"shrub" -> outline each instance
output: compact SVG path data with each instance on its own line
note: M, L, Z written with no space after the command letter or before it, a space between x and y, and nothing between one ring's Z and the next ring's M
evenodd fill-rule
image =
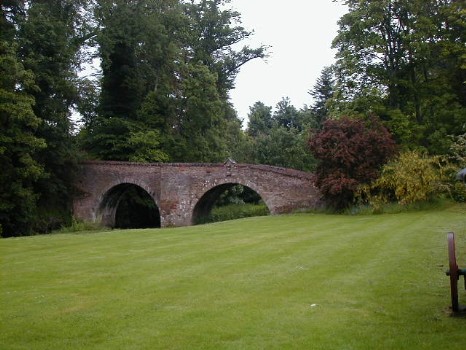
M99 231L108 230L108 228L104 227L102 224L98 223L88 222L80 220L77 220L77 219L73 217L70 226L63 227L55 232L58 233L72 233L86 231Z
M323 125L322 130L313 133L309 141L309 148L319 162L316 172L316 185L320 190L329 205L338 210L342 210L354 202L355 194L360 185L372 183L379 175L381 166L387 162L395 153L396 145L391 135L378 118L374 117L367 120L344 117L337 120L327 120Z
M257 205L253 204L231 204L227 205L218 207L214 207L211 212L207 217L199 218L196 223L200 224L216 222L231 220L242 218L258 216L265 216L269 214L269 210L265 204L261 204Z
M453 184L451 188L451 197L457 202L466 202L466 184L459 182L457 182Z
M451 157L452 157L452 161L456 164L461 168L462 168L466 167L466 132L465 134L459 135L455 137L450 149Z
M450 189L448 178L450 166L438 156L430 157L415 151L409 151L400 154L395 160L385 165L382 170L381 176L370 185L364 185L359 188L359 198L370 203L376 209L389 202L397 202L401 205L406 206L414 203L428 201L443 193L448 193Z

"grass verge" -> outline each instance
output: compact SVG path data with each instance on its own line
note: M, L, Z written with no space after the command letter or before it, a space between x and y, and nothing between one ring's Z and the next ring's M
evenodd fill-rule
M458 265L466 267L466 205L437 210L373 216L354 216L307 214L253 218L185 228L150 230L119 230L81 234L63 234L6 239L0 240L1 266L0 343L6 349L363 349L463 349L466 319L449 317L449 283L445 273L447 266L446 231L457 232ZM463 289L459 294L464 302L466 295Z

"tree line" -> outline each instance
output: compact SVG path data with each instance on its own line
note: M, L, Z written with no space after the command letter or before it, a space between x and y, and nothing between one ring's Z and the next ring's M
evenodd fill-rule
M240 162L260 163L314 171L325 163L309 147L309 142L332 121L355 119L367 121L377 119L388 129L399 150L421 150L431 155L449 154L466 130L466 87L465 10L463 1L403 0L340 1L348 6L348 12L340 19L338 34L332 44L337 53L335 62L322 70L321 75L309 92L310 105L298 109L285 97L273 108L259 101L251 106L245 130L229 99L229 92L235 87L235 79L244 63L267 56L267 46L250 47L241 43L253 33L241 26L241 17L227 0L77 0L4 0L1 5L0 34L0 222L4 236L47 232L70 222L73 177L80 159L94 159L145 162L218 162L230 157ZM83 76L82 71L93 62L98 62L101 68L95 76ZM74 115L81 115L79 128L75 125Z

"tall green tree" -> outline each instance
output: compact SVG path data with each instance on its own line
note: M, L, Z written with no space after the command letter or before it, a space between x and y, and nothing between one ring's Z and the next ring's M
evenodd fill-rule
M79 62L78 52L84 40L85 24L81 17L84 2L65 0L42 0L28 3L27 14L19 24L18 40L19 44L19 52L25 68L34 73L35 88L26 90L35 98L34 113L42 121L36 132L37 136L46 141L48 147L39 151L35 158L42 165L47 176L36 183L36 192L40 194L39 205L41 212L41 222L37 222L36 229L40 231L46 231L58 227L66 222L70 216L73 174L77 157L77 151L72 137L73 125L71 119L72 107L76 104L78 97L76 85Z
M140 151L131 146L130 136L136 130L143 129L158 137L158 150L149 154L158 154L164 157L148 157L146 161L220 161L233 152L235 139L239 137L241 124L237 118L228 99L228 93L241 66L252 59L264 56L265 48L251 49L247 47L237 50L233 47L251 34L239 25L239 14L223 7L229 1L195 1L157 0L129 1L101 1L97 9L97 20L101 29L98 36L99 52L102 58L102 88L98 112L88 123L83 133L87 150L96 158L126 160L134 158L141 160ZM237 136L229 138L224 136L231 133ZM146 147L155 147L153 142Z
M182 93L179 103L179 121L174 139L175 142L173 146L172 155L176 160L185 162L194 161L207 162L224 160L226 156L225 144L223 139L224 121L223 101L219 98L219 93L216 87L217 82L217 78L205 65L188 63L185 67L183 78L181 83Z
M413 1L401 0L374 0L363 2L352 0L344 0L350 11L339 20L340 30L332 45L338 50L337 70L339 97L340 101L347 102L347 107L341 108L346 114L350 109L356 112L377 113L388 121L399 142L407 143L406 147L424 147L435 153L445 152L449 147L447 135L456 135L464 132L466 97L464 93L465 55L466 51L464 33L466 28L464 1L417 0ZM414 134L422 135L416 139L402 133L407 126L415 130Z
M186 24L182 24L182 14L178 1L168 0L156 1L152 0L134 1L119 0L115 1L99 1L96 10L96 20L100 29L97 34L97 41L102 68L101 91L99 110L99 114L104 117L117 117L130 120L135 119L143 101L149 91L156 91L160 85L169 84L166 78L173 81L174 62L179 59L179 37L176 33L177 27L182 31Z
M93 157L110 160L162 161L169 159L167 154L161 150L162 136L169 132L174 121L177 107L173 105L176 84L176 62L180 61L179 35L175 34L178 27L182 33L185 26L182 22L182 11L177 1L170 0L158 1L151 0L137 1L100 1L95 8L95 19L97 26L95 39L101 60L102 74L100 81L100 97L91 105L81 136L85 148ZM137 143L131 140L137 135ZM95 98L95 94L90 94L91 100ZM96 91L91 85L89 91Z
M248 62L257 58L263 58L266 54L267 46L261 46L257 48L252 48L246 45L236 51L236 47L240 45L243 40L251 36L252 33L241 26L241 14L226 7L231 1L230 0L188 0L186 6L186 10L190 23L189 31L190 35L189 42L189 54L194 62L201 62L208 67L210 71L216 74L218 78L218 85L220 96L226 99L228 93L234 86L234 81L241 67Z
M282 100L278 102L276 106L276 110L273 116L274 121L280 126L288 129L295 128L302 131L304 125L302 120L300 120L302 115L298 111L291 103L290 98L282 98Z
M261 134L268 134L271 129L272 129L273 125L272 111L272 107L266 105L262 102L258 101L251 107L248 116L248 126L247 131L250 136L255 137L259 136Z
M309 171L315 169L315 160L308 150L307 142L308 140L308 131L312 122L312 114L305 110L298 110L293 106L288 98L284 98L276 104L275 111L272 112L272 107L267 106L261 102L257 102L250 108L248 128L246 132L247 138L244 143L243 155L247 155L247 161L251 163L255 163L286 167Z
M37 153L46 147L45 140L37 136L36 132L42 121L34 113L34 97L26 91L36 89L34 82L34 76L31 71L26 70L18 58L16 41L18 20L24 15L23 3L16 1L7 1L1 4L0 31L0 170L0 231L4 237L30 234L33 228L32 224L37 218L37 203L39 196L35 189L35 185L40 178L44 176L43 166L35 160Z
M246 136L241 129L241 122L238 118L229 100L229 93L235 86L235 79L242 66L255 59L264 58L267 54L267 47L263 45L255 48L242 44L242 42L253 34L241 25L241 14L229 8L230 0L187 0L185 4L185 11L189 22L189 26L185 49L185 58L196 65L203 64L216 79L216 86L218 98L221 103L216 123L210 129L211 139L217 142L209 142L214 152L210 152L216 157L210 159L215 161L224 160L226 156L238 159L244 157L243 153Z
M328 66L322 70L320 75L313 88L308 93L313 97L314 101L311 107L311 111L313 114L314 119L314 123L313 127L318 129L322 128L323 123L330 117L330 105L334 96L335 90L335 79L333 69L334 71L334 66Z

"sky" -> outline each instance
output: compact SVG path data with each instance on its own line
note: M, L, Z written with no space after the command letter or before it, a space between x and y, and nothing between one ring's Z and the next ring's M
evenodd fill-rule
M270 57L265 60L257 59L249 62L242 67L236 79L236 87L230 94L231 101L238 113L238 117L246 123L249 109L255 102L260 101L268 106L273 107L285 97L290 98L291 104L299 109L306 105L311 105L313 101L308 92L312 89L323 68L334 63L335 51L331 49L331 43L338 31L337 20L346 13L346 7L329 0L231 0L230 7L237 11L241 14L242 24L248 31L254 31L254 35L243 43L255 47L265 45L272 46L269 50Z

